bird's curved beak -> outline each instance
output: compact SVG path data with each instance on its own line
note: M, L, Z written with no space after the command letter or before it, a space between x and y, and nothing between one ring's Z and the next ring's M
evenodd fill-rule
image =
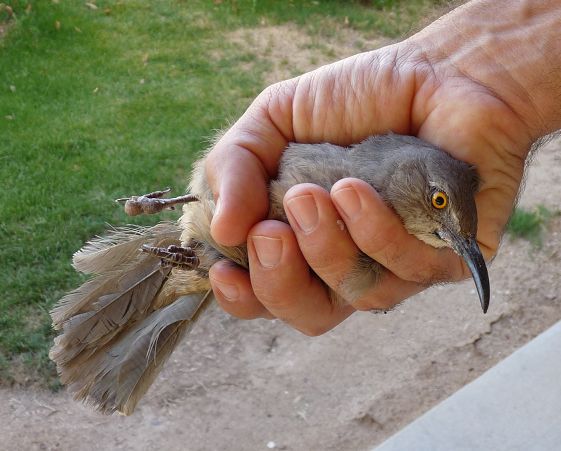
M490 294L490 287L488 273L485 261L476 240L474 236L464 237L448 229L442 229L437 232L438 236L449 244L455 252L463 258L469 268L475 283L478 293L483 313L487 312L489 306Z

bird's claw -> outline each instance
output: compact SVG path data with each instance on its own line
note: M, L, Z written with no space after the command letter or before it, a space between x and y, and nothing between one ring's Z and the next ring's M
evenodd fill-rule
M141 214L153 214L158 213L165 209L175 210L175 205L198 201L198 197L192 194L188 194L172 198L163 198L163 196L171 191L171 187L166 189L149 193L139 196L133 196L126 198L121 198L116 200L117 203L124 203L124 209L128 216L135 216Z
M192 248L188 247L183 247L175 245L171 245L166 248L160 247L155 247L147 245L143 245L141 249L144 252L151 254L160 258L160 263L162 267L170 267L191 270L198 268L200 262L199 259Z

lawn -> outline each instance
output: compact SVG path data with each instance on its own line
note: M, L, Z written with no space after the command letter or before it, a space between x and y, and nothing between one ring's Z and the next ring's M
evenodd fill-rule
M260 27L291 22L300 25L305 32L321 38L338 32L334 24L344 24L369 35L399 36L411 30L417 20L441 0L320 1L230 0L121 1L3 0L0 14L0 114L0 177L3 186L0 207L0 288L0 385L33 384L56 386L55 370L46 356L53 336L48 311L56 300L83 280L70 266L71 256L87 239L104 231L106 224L149 223L158 219L129 220L112 200L172 185L177 193L183 190L190 165L216 130L238 116L263 87L268 64L249 50L228 42L228 33L242 27Z

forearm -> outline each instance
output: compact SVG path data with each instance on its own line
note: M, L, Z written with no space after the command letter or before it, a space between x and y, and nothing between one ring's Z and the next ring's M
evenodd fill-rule
M409 41L421 50L424 57L437 67L440 63L450 64L463 75L488 88L507 104L526 126L531 140L561 128L561 0L474 0L445 15L431 26L412 37Z

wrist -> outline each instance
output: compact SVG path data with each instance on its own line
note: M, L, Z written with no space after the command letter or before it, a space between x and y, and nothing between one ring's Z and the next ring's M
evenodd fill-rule
M444 16L408 40L413 45L422 52L423 56L437 72L442 66L453 67L461 75L485 87L506 104L527 128L531 141L561 128L561 31L561 8L557 0L528 0L513 2L509 0L474 0Z

